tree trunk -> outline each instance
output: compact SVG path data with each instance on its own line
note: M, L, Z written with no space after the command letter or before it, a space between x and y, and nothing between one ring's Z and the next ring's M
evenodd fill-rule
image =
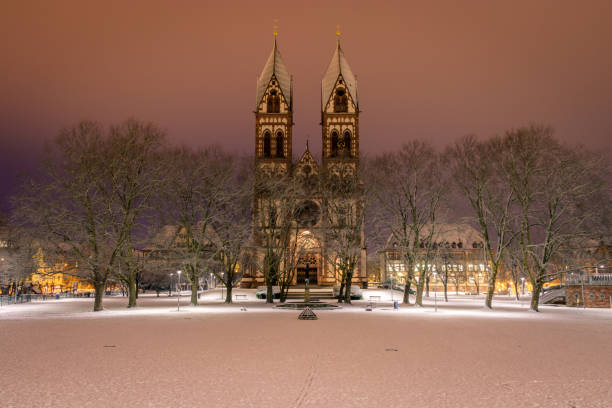
M103 309L103 299L105 287L105 282L98 282L94 284L95 294L94 307L94 311L102 311Z
M498 268L494 267L491 272L491 277L490 275L489 281L486 300L485 305L488 309L492 309L492 300L494 295L496 279L497 275L497 269Z
M136 305L137 293L136 295L137 289L135 280L131 279L129 283L128 284L128 306L126 307L131 308L136 307Z
M519 293L518 281L516 280L514 280L514 284L516 300L520 300Z
M232 303L232 285L230 284L226 284L226 294L225 303ZM232 281L230 280L229 280L230 282Z
M406 304L410 304L409 299L409 297L411 285L410 277L407 277L406 280L404 292L403 297L403 303Z
M266 303L274 303L273 286L271 283L268 283L267 286L266 299ZM230 301L231 303L231 298Z
M424 277L424 273L420 273L419 280L417 283L417 292L416 297L415 304L419 306L423 306L423 294L425 281Z
M445 302L448 302L448 283L446 279L445 281L443 281L444 290L444 294Z
M425 278L426 292L426 296L429 297L430 295L430 287L429 283L430 283L429 277L427 277Z
M352 278L353 272L351 272L346 274L345 294L345 298L344 302L347 304L351 304L351 294Z
M192 306L198 306L198 286L193 284L193 281L191 284L191 297L190 302Z
M338 303L343 303L344 295L345 283L344 276L343 279L341 281L341 283L338 298Z
M532 311L539 312L539 303L540 293L542 288L542 284L538 281L534 286L532 294L532 296L530 308Z

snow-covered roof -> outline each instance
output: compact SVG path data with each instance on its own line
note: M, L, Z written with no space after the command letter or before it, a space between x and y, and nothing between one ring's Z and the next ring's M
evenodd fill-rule
M349 94L358 107L357 84L356 79L345 57L340 45L340 41L339 40L329 65L322 79L322 110L324 110L338 79L341 74L348 89Z
M433 241L441 245L446 243L450 244L454 243L457 244L461 243L463 248L471 248L475 242L479 247L482 240L482 238L479 232L472 226L466 223L444 223L442 224L436 224ZM431 225L424 225L420 232L420 237L425 237L429 235ZM392 233L386 243L386 248L391 248L395 241L395 239Z
M260 103L272 77L275 76L279 84L283 96L289 105L291 104L291 77L283 61L277 46L276 37L275 37L273 49L269 56L267 61L259 77L257 84L256 106Z
M461 242L465 245L466 244L472 245L474 242L479 243L483 241L480 233L475 228L468 224L462 223L453 224L452 222L447 224L441 224L437 226L438 232L435 240L438 242L457 243Z
M184 228L177 225L164 225L143 249L145 250L168 249L177 245L184 233ZM219 240L218 236L212 225L206 225L206 230L204 238L209 241L218 242ZM194 236L198 239L202 238L200 232L203 227L203 222L201 221L196 224Z

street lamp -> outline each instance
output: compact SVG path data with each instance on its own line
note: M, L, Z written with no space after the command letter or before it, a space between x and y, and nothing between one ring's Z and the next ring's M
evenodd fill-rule
M173 279L173 273L171 273L169 274L170 278L169 291L169 295L168 295L170 298L171 294Z
M178 289L177 306L177 311L180 311L180 301L181 289L180 284L181 270L179 270L177 271L178 277Z
M523 296L525 296L525 277L521 277L522 291Z

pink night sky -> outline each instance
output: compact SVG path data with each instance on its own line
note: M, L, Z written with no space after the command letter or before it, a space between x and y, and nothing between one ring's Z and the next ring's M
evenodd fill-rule
M212 143L246 153L253 152L255 82L273 46L272 26L275 18L279 25L278 43L285 63L294 78L294 154L301 154L309 134L313 153L320 152L320 81L335 48L337 23L341 26L343 50L359 82L362 152L373 154L396 148L412 137L426 138L440 147L469 132L486 136L535 121L553 126L560 139L606 149L612 147L612 4L609 0L567 1L392 1L386 2L324 1L296 2L118 1L6 1L0 16L0 195L13 190L18 172L33 167L44 140L52 138L60 128L86 118L114 124L131 116L159 123L173 143L200 146Z

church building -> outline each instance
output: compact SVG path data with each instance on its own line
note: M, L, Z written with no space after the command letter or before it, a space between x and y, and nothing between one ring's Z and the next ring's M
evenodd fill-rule
M277 175L288 176L295 180L305 180L316 177L324 172L342 174L357 174L359 167L359 106L357 82L341 47L339 38L326 71L321 81L321 93L322 159L320 163L316 161L309 150L308 144L297 162L293 162L293 81L279 51L275 34L273 48L258 79L256 93L255 122L255 175L265 175L273 177ZM306 189L294 221L297 229L296 249L298 256L292 284L303 285L307 276L310 285L331 286L340 284L340 275L335 264L325 221L322 216L322 201L313 182L310 190ZM361 246L353 277L353 285L364 285L367 280L365 238L361 227ZM245 276L252 286L263 285L264 279L260 272L253 276ZM355 198L354 207L362 211L362 202ZM259 199L255 193L255 203ZM259 227L254 223L255 230Z

